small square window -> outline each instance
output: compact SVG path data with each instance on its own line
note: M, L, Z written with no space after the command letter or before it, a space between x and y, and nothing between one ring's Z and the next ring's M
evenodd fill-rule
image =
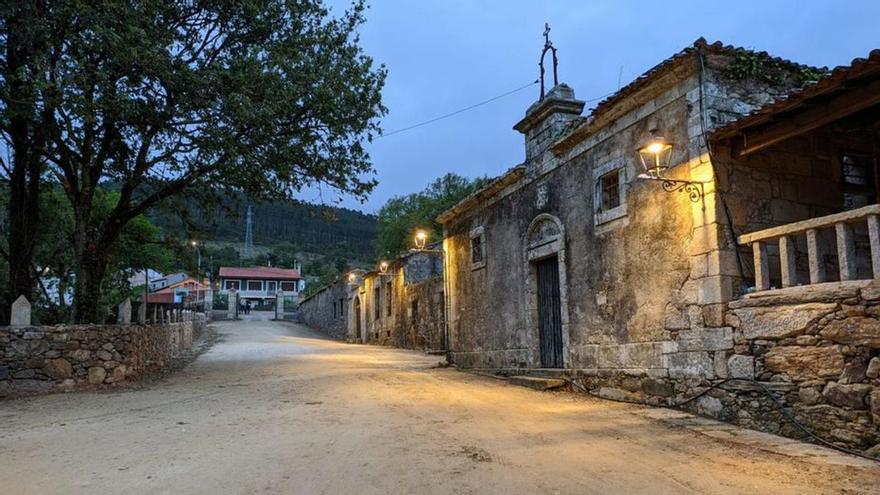
M599 181L600 205L600 211L608 211L621 205L620 190L620 174L617 169L600 177Z
M472 229L469 235L470 239L470 249L472 269L478 269L484 267L486 263L486 241L483 228L482 226Z
M472 263L478 263L483 261L483 239L481 234L477 236L472 238L471 241L471 245Z

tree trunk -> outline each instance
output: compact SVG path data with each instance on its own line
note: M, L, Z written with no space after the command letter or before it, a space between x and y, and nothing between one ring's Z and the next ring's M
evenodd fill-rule
M75 275L74 286L74 295L73 318L75 323L102 323L108 311L101 307L102 287L110 260L110 252L113 244L117 241L122 230L121 223L112 217L106 222L96 222L92 217L92 209L94 198L94 189L81 192L74 208L74 271Z
M76 323L103 323L105 316L105 312L101 306L101 288L106 272L108 262L96 249L88 249L89 253L77 264L74 303L74 317Z
M9 180L10 198L8 209L8 257L9 273L7 290L0 304L0 323L8 324L12 301L23 295L30 301L34 300L36 281L33 262L39 219L39 195L42 166L43 128L36 123L36 107L33 83L26 74L28 65L34 61L40 48L40 41L28 24L33 12L25 8L11 14L5 21L7 27L6 60L6 71L4 77L8 85L7 112L12 155Z

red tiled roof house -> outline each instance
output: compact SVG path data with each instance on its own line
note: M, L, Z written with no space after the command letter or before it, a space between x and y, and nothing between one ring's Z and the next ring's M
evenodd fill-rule
M220 290L238 290L241 298L256 300L274 300L278 291L282 291L286 295L297 295L305 287L299 270L271 267L221 267L219 272Z

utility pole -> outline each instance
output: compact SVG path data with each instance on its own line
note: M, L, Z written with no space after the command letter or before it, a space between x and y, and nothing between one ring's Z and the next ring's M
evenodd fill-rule
M244 245L242 253L242 258L249 259L253 257L253 215L252 206L248 205L246 216L246 228Z

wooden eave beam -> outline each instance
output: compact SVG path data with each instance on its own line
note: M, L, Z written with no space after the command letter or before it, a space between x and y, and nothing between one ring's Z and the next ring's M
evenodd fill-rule
M857 89L850 90L825 102L809 108L779 122L770 125L760 130L750 132L746 130L741 133L742 139L742 144L735 147L735 157L746 156L790 138L813 130L880 103L880 80L876 80Z

